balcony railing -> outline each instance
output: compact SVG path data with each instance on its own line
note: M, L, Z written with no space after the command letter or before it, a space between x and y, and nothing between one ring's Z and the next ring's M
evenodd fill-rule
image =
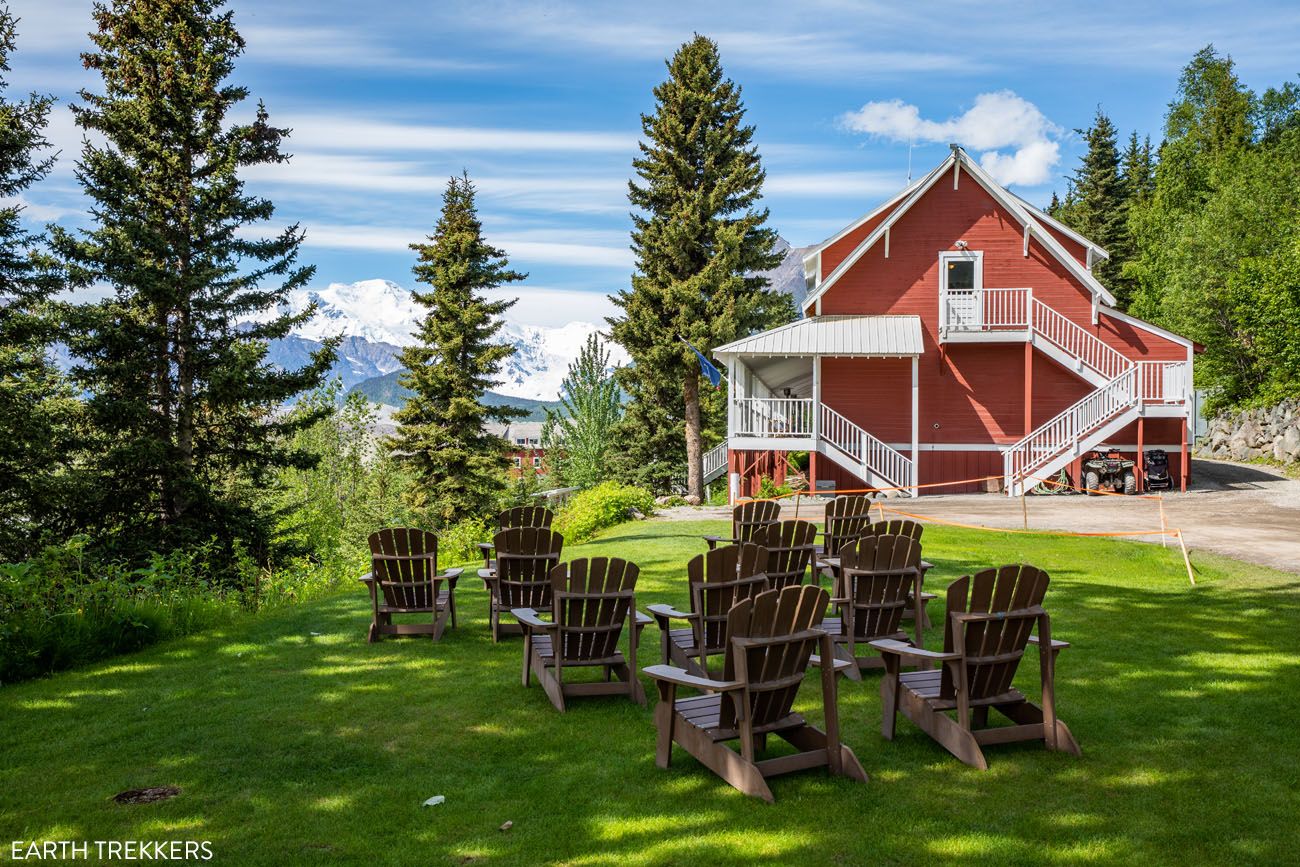
M807 437L813 434L813 400L808 398L743 398L736 401L736 435L743 437Z
M941 296L940 313L940 326L943 331L965 333L995 331L1023 331L1028 329L1032 294L1029 288L986 288L975 290L954 290L946 292Z

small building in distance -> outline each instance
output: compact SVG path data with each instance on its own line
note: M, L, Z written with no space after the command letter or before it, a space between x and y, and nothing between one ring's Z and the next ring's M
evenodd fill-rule
M535 475L543 473L544 451L541 444L543 422L517 421L506 424L490 423L486 426L488 432L506 439L510 444L510 453L512 461L511 473L517 477L526 473Z

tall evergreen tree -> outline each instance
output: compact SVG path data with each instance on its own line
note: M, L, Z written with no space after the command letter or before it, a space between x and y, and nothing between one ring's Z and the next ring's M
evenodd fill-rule
M102 283L112 288L110 298L75 309L70 343L79 363L73 373L89 394L89 411L101 438L96 443L97 494L86 505L109 528L123 529L117 544L166 548L214 537L231 553L240 543L265 556L269 524L254 494L273 470L310 460L287 445L287 436L315 419L278 414L285 401L320 382L333 358L329 345L301 370L280 370L266 362L267 341L282 337L311 314L280 315L276 307L314 274L296 261L303 234L296 225L265 239L247 233L273 216L272 202L245 193L239 172L249 166L286 162L281 146L288 131L272 126L260 102L250 122L230 122L227 115L249 96L246 88L226 83L245 45L221 0L115 0L94 5L93 51L83 54L84 65L102 77L103 93L83 90L73 110L78 126L97 135L85 143L76 174L93 207L94 226L79 233L53 230L53 244L77 284Z
M16 45L16 19L7 7L0 8L0 199L7 203L0 207L0 559L15 560L29 555L44 531L53 530L59 507L65 460L72 447L73 421L78 406L69 387L47 358L52 328L48 301L62 286L56 267L41 250L42 238L22 228L22 207L15 198L47 175L54 157L39 155L48 145L44 133L53 100L50 96L32 95L22 101L4 98L10 56Z
M399 428L389 444L396 457L410 468L415 478L410 504L431 525L438 528L459 519L483 517L496 505L505 486L508 442L486 430L488 421L506 422L524 414L514 407L489 407L482 402L483 393L493 385L501 363L513 353L513 347L492 341L503 323L499 318L515 301L488 301L483 292L527 277L510 269L504 253L486 242L477 213L474 188L467 175L449 179L439 220L427 243L411 245L420 257L413 270L417 281L432 288L426 292L414 292L414 298L426 311L416 334L417 343L403 350L399 358L407 371L398 381L413 393L395 417Z
M629 182L629 202L634 206L632 244L637 262L630 288L611 297L623 312L610 320L613 338L627 349L634 363L620 370L619 377L631 400L623 427L626 455L641 468L638 474L659 486L685 460L689 493L702 497L703 420L699 363L682 338L704 351L758 329L789 319L795 314L789 298L770 289L759 272L775 267L781 259L773 250L778 236L766 223L769 211L758 208L765 174L753 140L754 128L745 124L740 87L724 76L716 43L700 35L683 45L667 64L668 78L654 89L655 112L642 115L643 142L633 166L640 180Z
M597 333L589 336L578 357L570 365L561 389L561 405L557 412L548 409L542 439L548 462L562 484L587 488L611 476L610 457L614 449L613 432L622 412L618 384L609 372L610 352Z
M1128 144L1121 158L1121 173L1123 178L1125 193L1130 205L1148 199L1154 191L1155 177L1155 165L1154 156L1149 135L1139 141L1138 132L1132 131Z
M1063 215L1071 227L1107 250L1111 257L1094 263L1093 272L1101 282L1113 291L1123 305L1124 291L1118 280L1128 245L1126 188L1121 174L1116 129L1108 117L1098 108L1092 126L1085 130L1075 130L1087 140L1088 148L1072 178L1070 203Z

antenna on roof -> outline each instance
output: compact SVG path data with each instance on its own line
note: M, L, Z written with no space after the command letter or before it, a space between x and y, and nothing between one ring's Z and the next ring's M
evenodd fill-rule
M910 186L912 181L912 153L914 145L914 141L909 141L907 178L907 185Z

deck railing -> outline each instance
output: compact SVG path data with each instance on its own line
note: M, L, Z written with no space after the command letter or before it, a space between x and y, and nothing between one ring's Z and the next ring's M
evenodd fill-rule
M807 398L742 398L736 401L736 435L743 437L807 437L812 435L813 401Z
M1139 394L1143 404L1184 404L1188 398L1188 362L1142 361L1137 364L1138 370Z
M975 290L958 290L944 293L941 297L940 310L940 328L945 331L967 333L972 332L1027 330L1029 323L1029 309L1032 293L1029 288L986 288Z

